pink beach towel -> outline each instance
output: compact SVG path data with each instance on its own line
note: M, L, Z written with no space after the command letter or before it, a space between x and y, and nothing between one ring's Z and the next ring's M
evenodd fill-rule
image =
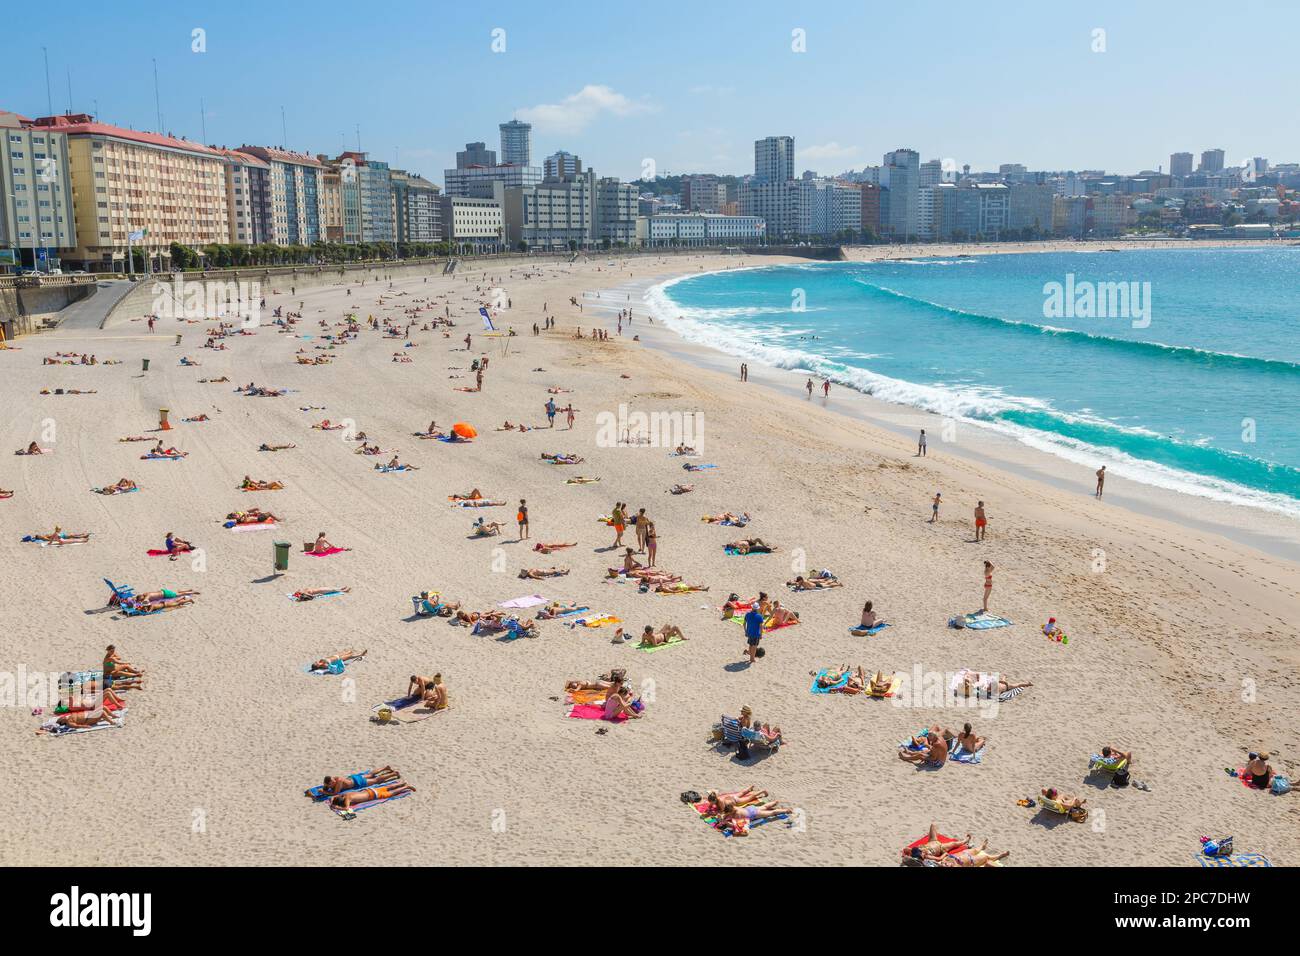
M572 718L590 720L604 720L604 706L597 704L579 704L573 706L567 715ZM626 714L621 714L611 722L619 723L629 719Z
M327 556L343 552L349 550L344 548L335 547L320 552L310 551L303 552L309 556Z

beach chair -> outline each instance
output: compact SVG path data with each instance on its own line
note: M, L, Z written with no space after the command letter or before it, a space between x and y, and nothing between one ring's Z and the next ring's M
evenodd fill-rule
M1087 808L1068 808L1058 800L1040 796L1037 800L1038 804L1043 810L1065 816L1074 821L1082 823L1087 819L1088 813Z
M105 577L103 580L113 593L113 597L117 599L119 603L123 603L134 596L134 590L130 587L116 585ZM110 603L112 603L113 598L110 598Z
M437 593L431 593L428 599L417 595L412 597L413 609L413 613L418 616L436 616L445 605L441 602Z
M780 738L771 741L760 732L750 728L742 728L737 718L722 715L717 726L721 734L720 739L724 746L740 746L746 749L750 746L759 746L775 754L780 748Z
M1088 767L1088 775L1099 774L1109 774L1113 775L1127 768L1128 764L1127 759L1114 755L1108 758L1093 753L1090 759Z

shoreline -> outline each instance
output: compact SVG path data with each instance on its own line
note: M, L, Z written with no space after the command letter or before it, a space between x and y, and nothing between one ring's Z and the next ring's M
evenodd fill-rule
M930 452L951 448L954 453L1072 492L1092 496L1092 469L1080 460L1087 453L1065 448L1041 448L975 420L960 419L961 431L975 437L945 443L937 426L946 419L936 412L882 399L837 382L830 403L834 410L914 441L919 428L925 428L932 438ZM1216 534L1274 556L1300 562L1300 519L1260 504L1231 501L1127 477L1108 459L1107 500L1139 513L1174 521L1198 532ZM750 381L802 399L805 373L758 362L685 338L657 313L653 330L641 324L635 328L644 342L690 364L736 378L736 369L742 360L750 363ZM650 292L705 272L664 274L624 287L645 312L655 311ZM1078 249L1076 244L1051 243L999 250L994 254L1011 254L1071 251L1098 253L1102 248ZM709 270L713 273L806 264L801 260L783 258L779 261ZM969 256L984 254L984 246L943 246L934 256L953 257L966 249ZM1247 241L1231 244L1205 244L1204 248L1232 245L1250 247ZM888 255L880 259L913 257ZM825 405L819 395L812 401ZM869 258L852 261L881 261Z

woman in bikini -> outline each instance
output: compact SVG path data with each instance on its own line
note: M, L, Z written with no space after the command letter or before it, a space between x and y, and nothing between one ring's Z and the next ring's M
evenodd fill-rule
M666 624L656 632L652 625L646 625L641 636L641 647L651 647L667 644L673 638L683 641L688 640L679 627L672 624Z
M349 649L337 655L315 661L310 666L310 670L328 670L333 663L338 662L344 664L361 659L367 652L366 650L358 651Z
M553 567L546 569L521 569L519 573L519 578L534 579L543 579L567 575L570 572L568 568Z
M986 560L984 563L984 585L982 611L988 613L988 603L989 597L993 588L993 573L994 567L992 563Z
M936 824L932 823L929 829L925 842L911 849L910 854L913 859L941 861L946 855L967 845L972 838L969 833L960 841L946 841L941 839Z
M706 800L712 812L721 817L729 813L735 808L760 803L769 795L767 790L756 790L752 785L739 792L721 793L717 791L709 791L706 795Z
M988 843L987 838L977 849L958 849L949 853L939 861L941 866L956 867L980 867L989 866L1005 858L1010 855L1010 851L1004 851L1000 853L993 853L988 850Z
M799 623L799 617L798 613L782 606L779 601L773 601L766 625L768 629Z
M372 787L349 791L332 797L331 803L335 808L348 809L355 805L374 801L387 799L407 793L415 793L415 788L399 779L380 786Z
M339 587L335 588L326 587L322 588L309 588L297 590L292 595L294 599L300 602L310 601L318 597L350 592L350 587Z

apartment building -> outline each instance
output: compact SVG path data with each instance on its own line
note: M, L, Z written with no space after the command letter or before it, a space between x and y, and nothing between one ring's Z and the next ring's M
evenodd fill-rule
M654 215L648 218L645 239L647 246L688 246L749 245L761 242L765 236L765 224L759 217L696 213Z
M170 243L177 242L194 248L231 241L225 158L219 150L186 140L99 123L87 114L69 114L32 120L33 135L62 134L66 139L77 244L63 258L64 266L92 271L124 271L129 233L140 236L131 244L149 256L155 268L167 269L170 258Z
M392 215L397 242L436 242L442 239L440 190L436 185L421 176L401 170L391 170Z
M501 198L493 198L443 195L440 202L442 227L447 238L460 245L469 245L477 251L498 251L503 244L505 231Z
M225 184L230 233L229 242L251 245L271 242L271 212L270 165L258 157L232 149L219 148L225 163Z
M60 266L59 250L75 250L77 237L68 142L65 134L51 129L33 129L31 120L14 113L0 111L0 134L5 139L0 155L0 266L48 269Z
M279 246L310 245L325 238L321 220L321 195L325 166L321 161L309 155L280 148L243 145L237 151L262 159L269 167L270 222L269 229L269 242Z

